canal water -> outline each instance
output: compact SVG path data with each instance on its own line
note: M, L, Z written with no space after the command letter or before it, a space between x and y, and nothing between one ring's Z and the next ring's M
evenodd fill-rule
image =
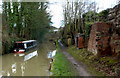
M48 57L49 53L53 51L55 54L55 45L52 43L48 43L50 44L44 43L46 44L39 45L41 46L36 49L32 50L31 50L25 53L17 54L13 53L7 54L2 56L2 76L49 76L50 74L49 70L50 62L49 58ZM1 55L0 57L1 59Z

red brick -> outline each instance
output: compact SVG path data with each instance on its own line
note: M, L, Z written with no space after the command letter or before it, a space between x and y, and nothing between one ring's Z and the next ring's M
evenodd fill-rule
M94 53L94 54L101 55L111 55L112 51L111 52L110 41L110 37L111 33L110 35L110 30L112 26L106 23L102 22L98 22L98 23L93 24L91 30L89 39L88 44L88 50Z
M84 48L85 47L84 40L84 36L81 34L79 33L76 35L75 42L76 47L80 49L80 48Z

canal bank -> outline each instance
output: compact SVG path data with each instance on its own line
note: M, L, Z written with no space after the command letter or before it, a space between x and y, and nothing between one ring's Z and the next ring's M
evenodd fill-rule
M55 76L80 76L77 70L74 66L66 57L63 53L60 47L59 43L55 43L57 44L57 48L55 58L54 56L53 61L51 69L52 74L50 75Z
M120 74L119 75L120 71L120 61L119 61L113 56L100 57L96 56L90 52L89 51L88 52L86 48L82 49L76 49L76 47L74 46L68 46L70 47L66 47L66 52L67 52L72 56L73 56L74 59L76 59L76 61L84 63L86 65L86 69L94 76L119 76Z
M80 61L79 61L76 59L71 55L67 52L67 48L62 44L60 40L58 42L60 46L62 52L69 61L70 63L71 61L71 63L76 70L78 74L78 76L92 76L90 72L88 70L85 64L84 64Z

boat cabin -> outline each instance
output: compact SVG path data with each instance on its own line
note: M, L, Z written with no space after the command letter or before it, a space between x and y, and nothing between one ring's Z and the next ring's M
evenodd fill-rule
M15 42L15 43L14 47L15 45L14 52L17 53L23 53L27 50L29 50L29 49L37 46L37 41L35 40L28 40L26 41L19 41Z

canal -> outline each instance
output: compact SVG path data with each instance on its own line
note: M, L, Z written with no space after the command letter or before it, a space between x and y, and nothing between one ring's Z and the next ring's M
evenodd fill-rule
M0 59L2 56L2 76L50 76L49 68L50 66L50 59L48 58L48 54L56 49L54 44L48 41L45 41L47 42L41 44L40 46L35 49L29 51L25 53L18 54L12 53L1 56L0 55Z

